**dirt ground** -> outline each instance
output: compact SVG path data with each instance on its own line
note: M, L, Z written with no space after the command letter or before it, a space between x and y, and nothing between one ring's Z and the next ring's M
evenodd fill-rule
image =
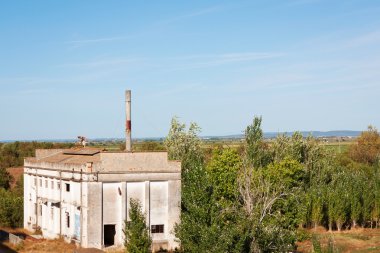
M316 234L320 239L322 247L326 246L330 237L333 243L334 247L337 251L335 252L346 253L357 253L372 252L370 253L380 252L380 229L372 229L368 228L362 229L355 229L339 232L329 232L324 229L320 228L315 231L314 229L306 231L312 234ZM306 253L307 252L312 252L312 244L311 240L307 240L298 244L298 251Z
M28 232L23 229L17 229L1 228L2 230L13 233L17 235L25 236L25 239L23 245L15 246L7 242L0 242L0 253L13 253L17 252L24 253L28 252L29 253L46 253L50 252L63 253L73 253L77 247L73 244L65 243L63 239L51 240L40 239L36 239L30 236Z
M333 242L337 253L380 253L380 229L357 229L339 232L328 232L323 228L319 228L316 230L307 230L308 233L317 235L320 239L322 247L326 245L330 237ZM73 244L66 243L61 239L54 240L36 239L30 237L28 232L22 229L3 229L3 230L17 234L26 236L26 238L23 245L16 247L7 243L0 243L0 253L13 253L17 252L24 253L48 253L52 252L61 253L71 253L75 252L82 253L95 253L95 251L89 250L79 249ZM303 253L312 252L312 243L310 239L297 244L298 246L298 251ZM105 252L114 253L118 253L123 251L110 249ZM97 253L102 251L96 251Z
M6 169L8 172L14 179L11 183L11 188L14 188L18 180L20 180L21 176L23 175L24 169L23 167L11 167L13 168L8 168Z

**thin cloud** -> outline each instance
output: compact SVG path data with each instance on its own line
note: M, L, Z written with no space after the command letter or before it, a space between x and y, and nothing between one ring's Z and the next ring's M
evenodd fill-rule
M104 42L108 41L112 41L124 39L127 37L107 37L105 38L88 39L80 40L75 40L67 41L64 43L71 44L79 44L84 43L82 44L91 43Z
M152 27L163 25L167 25L181 20L188 19L193 17L205 15L211 13L217 12L224 9L224 6L218 5L219 6L215 6L199 10L189 13L175 17L165 20L159 21L153 24ZM84 46L89 44L93 44L105 42L111 42L123 40L128 39L139 36L137 35L133 35L135 36L121 36L107 37L88 39L74 40L66 41L63 43L71 45L71 49L72 49ZM141 35L147 33L145 32L142 33L138 35Z
M315 4L321 2L321 0L293 0L289 2L289 5L293 6L296 5L304 5Z
M360 35L345 42L345 47L350 47L348 48L354 47L365 46L369 44L373 44L378 43L380 42L380 30L376 30L378 31L374 31L364 34Z
M161 25L166 25L177 22L178 21L184 20L195 17L213 13L221 11L225 9L226 7L223 5L216 5L218 6L214 6L203 9L197 10L196 11L185 14L170 18L165 20L159 21L154 25L156 25L160 26Z
M245 53L230 53L215 55L205 54L207 55L193 55L174 58L176 67L170 68L165 68L164 71L168 72L180 70L185 70L201 68L214 67L221 66L221 65L237 63L242 62L248 62L267 59L276 58L284 56L284 54L278 53L265 53L247 52Z
M96 60L87 62L75 63L71 63L59 65L58 67L80 68L97 68L101 67L102 68L112 66L119 66L128 64L133 63L140 62L143 60L141 59L104 59L100 60Z

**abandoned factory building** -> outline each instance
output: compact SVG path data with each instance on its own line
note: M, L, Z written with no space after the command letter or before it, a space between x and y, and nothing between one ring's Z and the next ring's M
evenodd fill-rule
M125 220L129 220L129 209L130 199L139 199L149 227L153 243L153 248L161 248L174 249L178 244L173 232L175 224L179 223L181 192L181 164L177 161L168 161L167 152L131 152L130 125L127 121L127 148L126 152L109 152L98 149L88 148L36 150L35 158L25 158L24 165L24 228L33 231L40 230L45 238L52 239L62 236L68 241L74 241L82 247L87 248L92 247L100 249L109 246L123 247L124 241L123 229ZM130 116L127 109L127 120L130 120Z

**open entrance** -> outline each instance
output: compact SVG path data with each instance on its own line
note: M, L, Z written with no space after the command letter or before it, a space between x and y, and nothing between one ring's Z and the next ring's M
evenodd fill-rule
M115 241L115 233L116 235L115 225L104 225L104 243L105 247L111 246L114 245Z

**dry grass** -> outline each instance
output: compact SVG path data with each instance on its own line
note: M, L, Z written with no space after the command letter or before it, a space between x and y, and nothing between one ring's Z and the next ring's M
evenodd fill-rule
M70 244L66 243L63 239L59 239L55 240L36 240L38 241L25 240L24 247L19 251L20 253L24 252L33 253L46 253L50 252L63 253L71 253L77 248L74 244Z
M322 245L326 245L330 237L332 239L335 247L340 253L353 253L376 252L380 252L380 229L353 229L353 230L338 232L329 232L318 230L316 232L313 230L309 230L310 233L314 233L318 235L320 239ZM299 252L312 252L312 242L309 240L298 244L298 248Z

